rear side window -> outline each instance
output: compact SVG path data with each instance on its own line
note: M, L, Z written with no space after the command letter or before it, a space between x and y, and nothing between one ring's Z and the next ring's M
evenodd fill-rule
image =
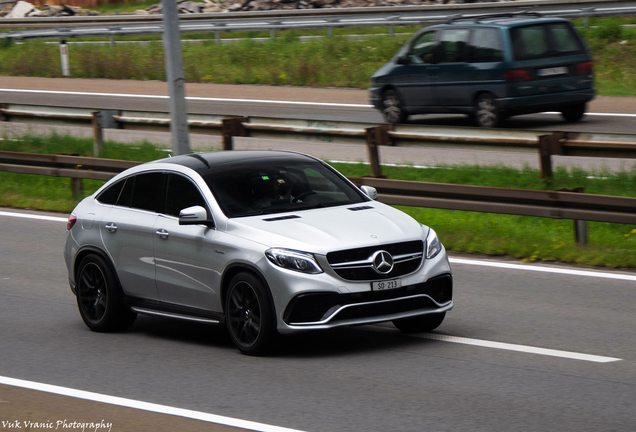
M161 203L162 173L148 173L135 176L134 187L130 207L145 210L156 212L159 212ZM127 190L125 186L124 191Z
M452 63L465 62L467 59L467 50L470 31L469 29L446 29L442 31L440 40L439 57L439 63Z
M112 185L108 188L99 194L96 199L102 204L115 205L117 202L126 180L120 180Z
M517 27L511 29L511 35L513 46L515 60L524 60L554 57L564 55L583 53L584 51L578 36L572 26L567 23L549 23Z
M503 45L500 30L493 28L477 28L473 30L470 45L470 63L495 62L503 61Z

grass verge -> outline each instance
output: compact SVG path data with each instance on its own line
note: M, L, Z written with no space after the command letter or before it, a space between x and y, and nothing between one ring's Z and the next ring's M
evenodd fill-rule
M278 32L275 40L259 43L248 39L236 44L218 45L213 42L214 34L184 35L184 38L203 38L203 43L182 45L185 81L238 84L287 85L299 86L368 88L372 73L389 60L410 36L374 36L361 40L350 40L341 35L355 33L386 33L386 26L370 29L339 29L340 36L305 42L298 40L299 35L324 35L325 30L291 31ZM586 28L582 21L576 22L592 51L595 63L595 80L600 95L636 96L636 28L621 27L632 19L603 18L590 20L590 25ZM147 36L159 42L147 45L127 44L114 47L89 45L70 47L70 70L73 77L118 79L165 80L165 71L163 49L159 36ZM59 47L38 41L29 41L24 44L0 47L0 75L61 77ZM247 37L268 37L265 32L249 32L241 35ZM417 27L395 29L401 32L413 33ZM231 37L242 36L237 34L225 34Z
M399 207L417 220L434 228L449 251L512 257L528 261L558 261L572 264L636 269L636 226L593 222L588 223L589 246L578 246L574 240L574 223L570 220L558 220L519 216L408 207ZM557 168L552 184L546 184L541 181L538 170L527 168L520 170L504 167L464 166L443 166L426 169L407 167L384 166L382 171L390 178L396 179L531 189L551 189L585 187L589 193L636 197L636 167L616 173L607 171L589 172L578 169L569 170ZM70 212L78 201L71 194L70 179L0 172L0 206ZM74 153L85 156L92 154L92 140L58 135L42 136L27 135L0 140L0 150L45 153ZM104 157L125 160L147 161L165 157L166 152L147 142L132 146L106 141ZM368 175L369 167L364 164L339 164L331 164L346 176ZM104 183L97 181L84 181L84 196L88 196Z

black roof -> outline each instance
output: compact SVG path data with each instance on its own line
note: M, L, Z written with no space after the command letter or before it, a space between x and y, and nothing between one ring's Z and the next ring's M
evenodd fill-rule
M234 151L221 151L202 153L196 153L172 157L154 161L162 163L172 163L182 165L192 169L202 174L209 169L213 167L225 170L234 168L241 169L256 163L261 164L265 159L274 163L284 161L288 163L317 161L313 157L296 152L284 151L232 150Z

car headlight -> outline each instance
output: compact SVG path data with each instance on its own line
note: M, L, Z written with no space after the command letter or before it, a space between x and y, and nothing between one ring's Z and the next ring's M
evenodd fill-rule
M315 274L322 273L323 271L312 254L293 250L277 248L270 248L265 253L266 257L274 264L285 269L297 271L310 274Z
M429 259L433 258L439 254L442 249L442 245L438 238L436 233L433 229L429 229L429 231L426 242L426 258Z

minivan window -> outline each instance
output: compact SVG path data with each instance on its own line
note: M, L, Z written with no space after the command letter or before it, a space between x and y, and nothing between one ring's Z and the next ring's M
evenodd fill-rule
M499 62L503 60L503 45L500 30L493 28L475 28L472 33L470 47L470 63L491 62Z
M168 179L166 201L166 207L165 214L178 217L181 210L193 206L199 206L206 207L206 203L197 186L185 177L177 174L170 174Z
M566 23L548 23L511 28L511 33L514 55L516 60L523 60L552 57L562 55L582 53L583 49L574 29Z
M439 59L439 63L452 63L465 62L466 58L468 42L470 33L470 29L443 29L440 40Z
M409 54L409 58L412 63L433 63L434 59L435 42L435 32L428 32L423 34L414 41L411 50Z

